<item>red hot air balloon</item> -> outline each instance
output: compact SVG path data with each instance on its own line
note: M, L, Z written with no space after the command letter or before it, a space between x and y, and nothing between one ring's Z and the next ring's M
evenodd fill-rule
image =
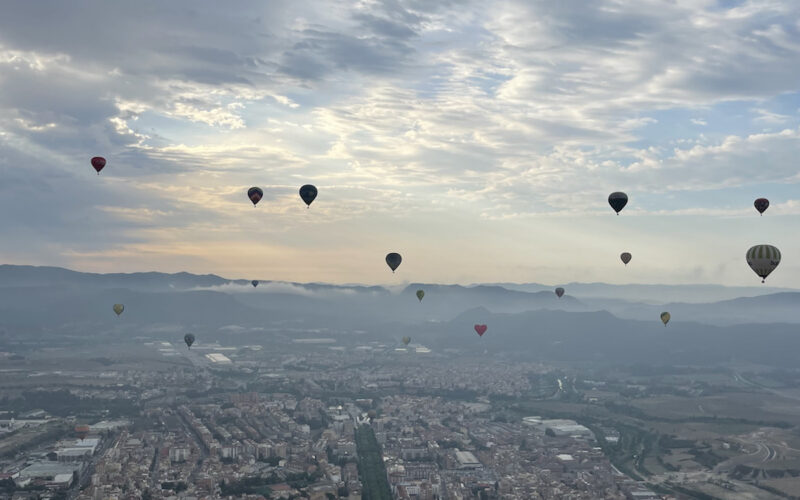
M100 171L105 167L106 163L106 162L105 158L101 157L95 157L91 158L91 164L96 171L99 176Z
M764 211L769 207L769 200L765 198L759 198L754 201L754 206L759 213L763 215Z
M82 441L88 436L90 429L88 425L79 425L74 428L76 434L81 440Z
M478 335L482 337L482 336L487 330L487 325L483 324L477 324L473 326L475 330L478 334Z

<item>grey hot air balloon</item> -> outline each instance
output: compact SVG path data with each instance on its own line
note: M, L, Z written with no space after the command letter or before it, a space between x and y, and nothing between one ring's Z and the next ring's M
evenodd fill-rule
M778 266L781 261L781 253L777 248L771 245L763 244L752 246L746 253L746 261L751 268L758 276L762 278L762 283L764 283L766 278Z

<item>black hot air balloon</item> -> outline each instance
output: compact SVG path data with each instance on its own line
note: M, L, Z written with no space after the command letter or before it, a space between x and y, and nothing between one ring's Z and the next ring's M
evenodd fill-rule
M92 167L96 170L96 171L99 176L100 171L105 167L106 163L106 162L105 158L101 157L97 156L99 157L94 157L90 159Z
M386 255L385 260L387 264L393 272L398 268L402 261L402 256L398 253L393 252Z
M765 198L759 198L754 201L754 206L759 213L763 215L763 214L769 206L769 200Z
M555 289L555 294L560 298L564 295L565 291L564 288L560 287L559 287Z
M307 208L310 208L310 205L314 200L317 196L318 192L316 187L310 184L306 184L301 187L299 191L300 196L303 201L307 204Z
M258 286L259 282L258 280L252 280L251 283L254 288Z
M187 346L187 348L191 348L191 347L195 341L195 337L192 333L188 333L184 336L184 340Z
M260 188L256 187L251 187L247 193L248 198L250 199L254 206L256 206L263 196L263 192Z
M623 192L612 192L608 198L608 202L618 215L621 210L625 207L628 201L628 196Z
M627 265L631 260L632 259L632 255L628 252L623 252L620 256L620 258L625 265Z

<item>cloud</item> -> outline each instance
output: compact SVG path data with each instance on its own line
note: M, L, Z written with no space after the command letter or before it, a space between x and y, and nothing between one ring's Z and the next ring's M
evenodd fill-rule
M444 234L434 219L460 217L496 222L499 234L511 231L515 221L549 215L565 219L605 213L607 192L623 189L632 196L625 213L649 218L665 214L725 217L738 215L737 189L796 184L797 124L781 99L793 100L800 53L800 5L786 1L742 2L723 7L718 1L680 2L606 0L587 3L512 0L427 2L412 0L242 2L235 8L209 1L110 3L97 0L28 2L16 0L6 5L0 23L0 206L9 244L0 257L66 265L192 267L224 265L231 274L260 261L260 244L287 272L343 279L359 266L322 264L326 258L346 258L350 247L379 248L446 236L450 251L462 251L460 237ZM318 185L321 194L310 211L300 205L296 188L308 182ZM264 188L265 198L255 210L243 195L253 184ZM94 176L87 159L100 153L110 161L100 177ZM775 203L770 213L796 213L788 201ZM705 201L700 191L719 191L723 200ZM356 279L367 281L374 271L364 271Z
M771 125L780 125L784 124L792 118L790 116L772 112L768 110L764 109L755 109L754 111L758 116L753 120L756 122Z

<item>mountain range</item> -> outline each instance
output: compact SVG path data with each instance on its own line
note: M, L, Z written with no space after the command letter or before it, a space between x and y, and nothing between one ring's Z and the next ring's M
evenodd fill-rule
M479 284L470 286L414 283L397 292L378 286L296 283L262 280L255 289L248 280L186 273L169 274L153 272L124 274L84 273L61 268L1 265L0 276L0 342L26 335L37 337L75 334L109 336L192 330L207 338L226 339L234 332L248 331L251 339L266 335L337 335L345 340L352 331L366 332L373 338L393 340L407 334L435 348L486 349L545 359L586 360L617 362L670 359L686 362L720 362L733 358L782 364L795 362L793 353L800 348L800 292L757 288L732 289L711 285L641 285L567 284L567 294L559 300L550 286L535 284L518 285ZM694 301L653 303L658 296L670 298L683 292L695 299L703 289L711 296L750 295L700 303ZM471 328L477 323L490 325L487 334L479 338ZM666 309L673 317L667 328L659 322L659 314ZM115 302L126 305L120 318L110 309ZM425 298L420 303L414 292L423 288ZM638 301L633 299L644 287L649 291Z

